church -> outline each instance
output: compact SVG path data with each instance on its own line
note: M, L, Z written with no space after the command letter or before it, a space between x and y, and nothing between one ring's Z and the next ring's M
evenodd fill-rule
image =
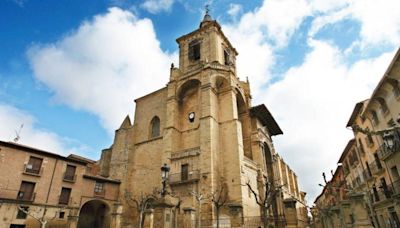
M116 132L114 141L110 148L103 150L99 163L101 176L113 179L120 180L119 207L120 218L118 224L121 227L262 227L267 224L276 227L305 227L307 222L307 210L305 204L305 193L299 190L296 174L292 171L274 149L272 137L284 134L265 104L253 105L249 82L240 80L236 70L236 57L238 53L223 32L220 25L207 12L198 29L176 39L179 46L179 66L171 65L169 81L165 87L137 99L133 123L128 116Z

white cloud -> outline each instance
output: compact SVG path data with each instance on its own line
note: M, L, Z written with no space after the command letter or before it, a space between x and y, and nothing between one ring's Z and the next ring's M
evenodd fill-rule
M98 116L102 124L110 133L118 127L125 115L132 112L134 107L133 99L160 88L168 81L170 64L176 57L161 50L153 28L152 22L147 19L137 19L131 12L112 7L107 14L95 16L93 20L84 22L77 30L68 34L57 43L37 46L30 49L29 54L30 63L37 79L46 85L53 91L56 100L78 109L90 112Z
M172 6L174 2L174 0L145 0L141 5L141 7L153 14L158 13L162 11L170 11Z
M345 127L355 104L360 101L368 98L390 62L395 52L385 53L373 59L360 60L349 66L344 62L342 53L334 47L324 42L311 40L310 44L312 51L307 55L305 60L300 66L291 68L283 75L282 80L270 86L264 93L265 102L269 107L283 130L285 135L275 138L275 146L277 150L294 170L298 174L301 185L308 193L308 198L313 200L321 190L317 185L322 182L322 172L330 173L331 169L335 169L338 160L348 140L352 139L352 132Z
M242 9L242 6L239 4L230 3L229 6L229 8L227 12L230 16L234 18L239 14Z
M61 137L54 133L45 129L40 129L36 127L37 120L31 115L21 110L9 105L4 104L0 104L0 121L1 125L0 134L0 140L8 142L8 141L12 142L16 137L17 131L20 136L18 143L55 153L63 155L67 155L71 153L83 152L87 151L87 147L78 143L74 140ZM20 127L23 123L23 127L20 131Z
M335 10L329 11L322 15L318 15L311 25L310 34L312 36L323 27L329 24L333 24L344 19L352 19L360 23L360 36L356 42L363 47L370 45L378 45L382 43L395 46L399 44L400 36L400 15L398 12L400 8L400 2L396 0L375 1L371 0L360 1L354 0L348 0L340 2L342 7ZM314 1L313 3L314 7L320 1Z

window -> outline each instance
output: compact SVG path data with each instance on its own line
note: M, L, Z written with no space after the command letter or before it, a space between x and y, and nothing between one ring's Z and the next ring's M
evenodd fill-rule
M100 182L96 182L95 185L94 192L97 193L103 193L104 187L104 183Z
M61 211L60 213L59 211L59 218L62 219L65 217L65 212Z
M378 125L379 123L379 119L376 112L373 110L371 111L373 123L374 125Z
M189 60L191 61L195 61L200 59L200 42L197 40L192 41L189 45L189 51L188 56L189 54Z
M151 124L151 138L154 138L160 136L160 119L156 116L152 119Z
M181 167L181 180L184 181L188 180L189 166L188 164L182 164Z
M400 180L400 176L398 170L396 166L392 166L394 167L391 167L391 172L393 180L393 181L397 181Z
M70 181L74 181L75 179L76 166L68 165L67 165L65 174L64 175L64 180Z
M230 58L229 52L226 50L224 50L224 63L225 65L229 65L231 63Z
M26 219L27 215L28 214L23 211L29 212L27 211L29 211L29 207L25 206L21 207L22 210L18 209L18 210L17 214L16 219Z
M383 114L387 113L388 111L388 107L384 99L380 97L378 97L377 100L380 105L381 110Z
M25 172L30 173L36 174L40 174L40 171L43 159L41 158L33 157L31 156L27 165L26 166Z
M65 188L63 187L61 191L61 194L59 200L59 204L61 204L68 205L70 197L71 192L71 188Z
M34 191L35 183L30 182L22 181L19 192L18 193L17 198L18 200L29 201L33 201L34 195Z
M359 147L361 153L364 154L365 154L365 150L361 139L358 139Z
M389 128L393 127L397 126L396 125L393 119L390 119L387 124L387 125Z
M382 167L379 157L377 153L375 153L373 154L377 167L379 170L383 168Z
M368 146L372 146L374 143L373 139L371 134L370 133L368 134L367 135L365 139L368 145ZM368 127L367 130L368 131L369 131Z

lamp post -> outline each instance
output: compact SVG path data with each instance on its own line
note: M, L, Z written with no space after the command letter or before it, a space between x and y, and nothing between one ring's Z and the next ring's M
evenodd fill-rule
M170 168L165 162L164 164L161 168L162 185L163 187L162 186L161 196L165 196L167 192L166 187L168 186L166 186L169 174Z

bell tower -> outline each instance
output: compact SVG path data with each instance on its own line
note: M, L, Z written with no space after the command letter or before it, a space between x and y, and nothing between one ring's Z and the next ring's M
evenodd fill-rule
M184 73L203 64L215 62L228 66L235 66L236 57L238 53L223 33L219 24L209 15L208 8L198 29L190 33L180 37L176 40L179 45L179 68Z
M207 10L200 24L198 29L180 37L176 40L179 46L179 67L171 66L170 80L167 86L167 118L164 130L164 153L163 161L170 161L171 173L177 173L178 177L172 177L169 182L173 190L183 198L182 207L194 207L194 210L199 211L198 204L193 196L187 196L188 189L204 195L211 194L222 189L232 207L243 204L242 197L241 163L244 156L244 149L250 147L249 134L250 123L249 110L251 99L248 82L241 82L236 74L236 57L238 53L221 30L221 26L212 18ZM203 204L201 218L210 221L215 218L215 207L209 202ZM240 213L236 213L232 218L236 216L240 220ZM246 126L246 130L242 130L242 125ZM234 212L242 209L233 208ZM181 180L175 181L174 178Z

